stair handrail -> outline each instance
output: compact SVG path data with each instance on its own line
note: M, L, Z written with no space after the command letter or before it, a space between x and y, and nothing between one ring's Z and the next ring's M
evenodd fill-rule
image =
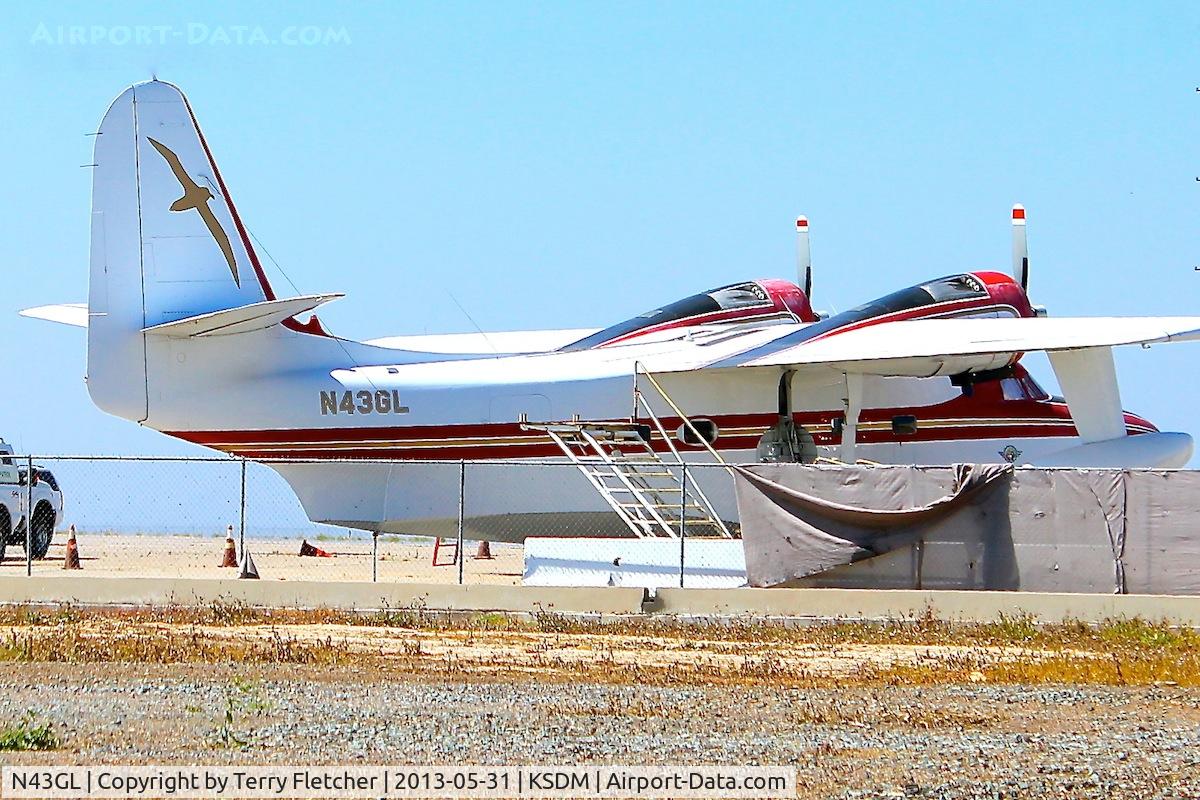
M687 469L686 463L674 445L670 436L637 385L637 374L641 366L640 362L635 362L635 380L634 385L635 407L640 404L652 420L670 451L683 470ZM733 476L733 470L702 435L657 382L649 372L640 373L645 375L657 391L711 455ZM698 482L693 480L690 486L704 505L704 509L716 524L725 538L734 538ZM681 509L681 518L686 518L686 509ZM686 481L683 482L686 503Z
M637 378L639 374L645 376L658 393L676 415L682 419L684 424L715 460L724 467L732 475L732 468L709 443L706 437L702 436L690 419L680 408L666 392L650 372L639 362L635 362L634 381L634 391L637 399L641 399L641 393L637 385ZM647 401L641 400L652 418L657 420Z

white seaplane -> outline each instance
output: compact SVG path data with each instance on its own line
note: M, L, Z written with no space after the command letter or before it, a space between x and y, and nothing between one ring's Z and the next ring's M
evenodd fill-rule
M343 295L276 296L183 92L157 80L125 90L107 110L95 140L89 300L86 304L47 306L22 313L88 327L87 387L102 410L192 443L268 463L291 484L312 520L384 532L437 533L458 516L460 459L497 462L470 468L465 513L471 535L519 542L531 533L673 535L681 516L729 535L737 514L724 470L690 469L683 479L672 463L840 460L911 464L1003 461L1047 466L1180 467L1192 456L1191 436L1165 432L1121 407L1112 347L1200 339L1200 317L1052 318L1030 305L1023 208L1013 210L1013 275L972 271L931 280L825 318L812 311L807 220L798 220L800 282L753 279L694 295L602 329L399 337L361 342L334 337L308 312ZM1019 363L1030 351L1046 351L1064 396L1050 396Z

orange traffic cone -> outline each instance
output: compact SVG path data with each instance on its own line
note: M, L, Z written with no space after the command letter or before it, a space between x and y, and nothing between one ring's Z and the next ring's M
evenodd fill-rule
M238 562L235 543L233 537L233 530L232 526L228 526L223 559L219 566L223 568L238 568Z
M333 554L312 545L305 539L302 543L299 553L301 557L314 557L333 558Z
M69 529L69 534L66 546L66 551L63 568L69 570L74 569L76 570L81 569L81 565L77 546L75 525L71 525Z
M491 554L489 541L485 540L479 542L475 558L482 560L489 560L493 559L493 555Z

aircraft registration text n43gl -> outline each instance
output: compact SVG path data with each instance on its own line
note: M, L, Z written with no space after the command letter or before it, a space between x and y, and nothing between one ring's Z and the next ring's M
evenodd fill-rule
M356 414L407 414L410 408L401 404L398 390L361 390L357 391L320 391L321 415Z

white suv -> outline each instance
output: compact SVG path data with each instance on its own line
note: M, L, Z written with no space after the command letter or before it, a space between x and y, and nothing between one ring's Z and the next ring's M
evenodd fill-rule
M14 457L12 447L0 440L0 562L3 558L8 544L25 546L27 513L30 497L28 468L21 465L21 459ZM30 553L35 560L45 558L57 525L62 518L63 498L56 479L50 471L34 464L32 493L33 519L30 540Z

